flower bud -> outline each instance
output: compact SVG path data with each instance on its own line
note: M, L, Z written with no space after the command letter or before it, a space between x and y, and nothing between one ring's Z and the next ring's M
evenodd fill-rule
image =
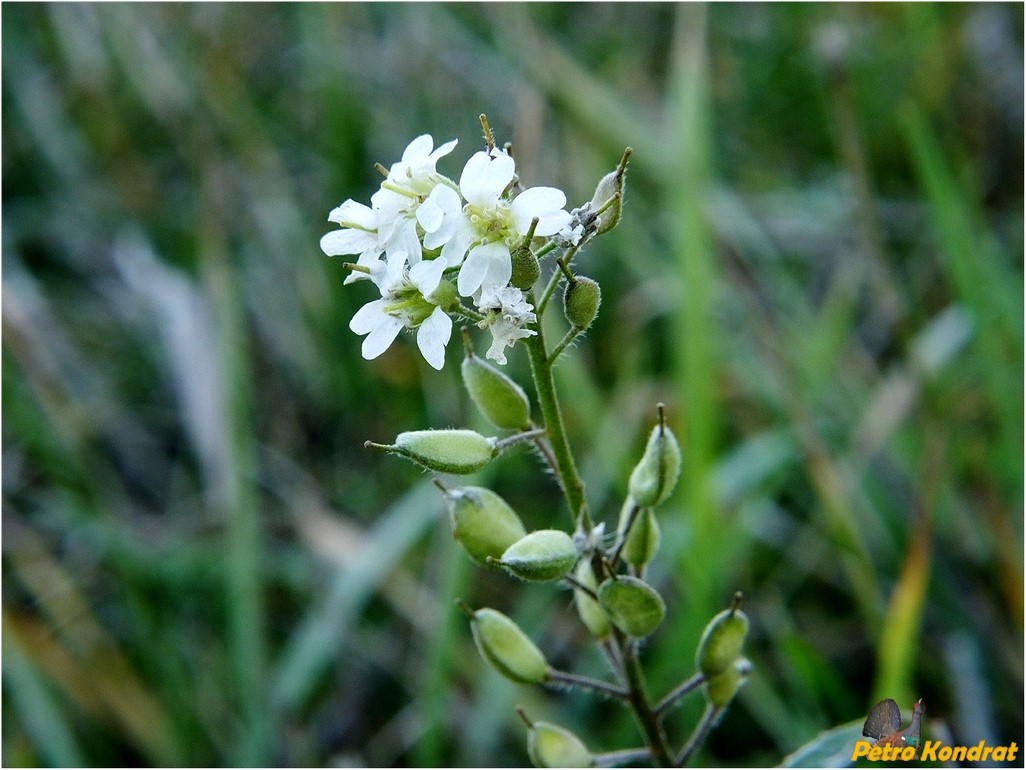
M540 683L547 677L549 666L543 654L517 624L504 614L489 608L482 608L473 613L471 621L472 634L481 656L501 674L511 680L520 683Z
M707 701L712 705L718 708L722 708L728 705L735 695L746 682L753 666L746 658L739 658L725 670L706 681L703 688Z
M511 250L511 256L512 272L510 280L511 285L524 291L529 291L534 285L540 275L540 268L538 260L527 244L523 244Z
M573 280L567 284L564 295L564 309L567 320L576 328L581 330L588 329L597 315L601 300L601 291L598 283L592 279L584 276L575 276Z
M592 198L590 206L593 211L597 211L608 203L610 204L599 216L596 233L601 234L613 229L620 221L625 190L625 177L627 165L631 152L629 148L625 152L620 164L616 170L605 175L598 184Z
M650 435L644 455L632 472L629 481L629 493L641 507L651 507L663 502L671 493L680 474L681 462L681 451L676 438L672 432L665 424L660 404L660 419Z
M619 576L605 581L599 586L598 593L599 602L613 624L628 635L639 638L647 636L660 624L665 614L665 605L660 595L650 586L641 580L630 576Z
M534 581L556 580L564 576L574 565L578 557L578 551L569 535L560 530L538 530L527 535L513 544L503 553L499 563L511 573L525 580Z
M407 458L437 472L457 474L468 474L483 468L497 453L495 438L487 438L473 431L452 429L448 430L429 430L404 432L397 436L395 445L381 445L366 441L365 446L383 449Z
M609 620L599 604L585 592L578 589L574 593L575 605L580 618L593 637L601 641L609 637L611 630ZM580 560L575 571L575 576L578 582L594 591L598 586L590 560L585 558Z
M498 495L487 488L470 486L446 491L445 496L449 507L455 538L474 561L482 565L489 565L488 559L498 559L508 547L525 536L526 532L520 519L512 508Z
M710 679L727 670L740 656L749 627L749 622L745 613L737 608L736 604L740 599L739 594L735 601L735 606L716 615L705 628L696 653L696 665L703 674Z
M475 355L471 354L464 358L461 368L464 385L475 404L487 420L498 428L514 430L521 430L530 425L530 405L524 390L504 373Z
M528 755L535 766L541 768L563 768L590 767L594 765L594 759L585 745L575 734L564 728L547 722L535 722L528 733Z
M661 534L659 525L651 508L640 508L635 515L633 523L628 532L624 531L628 524L632 511L637 510L637 503L629 496L621 512L619 527L620 538L625 538L622 555L626 562L639 570L649 563L658 550L661 540Z

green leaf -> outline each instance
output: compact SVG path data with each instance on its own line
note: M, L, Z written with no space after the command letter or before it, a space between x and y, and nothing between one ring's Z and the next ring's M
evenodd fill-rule
M856 720L822 732L815 738L785 758L779 767L853 767L852 754L856 741L864 739L862 735L863 720Z

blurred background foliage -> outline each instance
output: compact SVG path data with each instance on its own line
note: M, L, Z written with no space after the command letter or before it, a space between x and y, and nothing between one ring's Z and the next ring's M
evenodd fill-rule
M428 369L408 340L366 363L347 321L371 295L317 249L329 210L347 197L366 201L378 182L373 162L391 163L418 133L462 142L440 168L453 176L480 141L477 114L487 112L500 140L512 140L526 183L560 185L577 205L628 144L635 149L624 221L579 263L604 289L599 322L557 371L592 508L612 522L660 399L685 446L685 480L663 512L664 545L652 574L672 609L644 656L656 697L689 674L702 625L741 588L754 629L747 648L757 672L698 759L704 765L772 765L826 727L863 717L876 698L926 699L929 736L963 743L1023 741L1023 9L1021 5L559 4L3 4L3 761L5 765L520 765L527 759L514 705L575 729L595 751L638 744L627 710L586 696L533 692L502 681L479 661L453 598L500 607L529 629L557 665L603 675L564 590L522 585L473 569L451 539L437 490L409 463L364 451L362 442L421 427L483 426L458 384L458 344L442 374ZM503 493L532 527L568 525L556 488L527 452L512 452L475 479ZM670 719L676 733L694 722L701 704L689 704ZM516 350L509 371L527 384L526 357Z

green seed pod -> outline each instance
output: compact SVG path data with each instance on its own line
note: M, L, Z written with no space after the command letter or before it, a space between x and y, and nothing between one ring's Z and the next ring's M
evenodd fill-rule
M472 400L486 419L498 428L513 430L522 430L530 425L530 405L524 390L503 372L475 355L471 354L464 358L461 369L464 384Z
M637 505L633 499L628 498L623 507L618 529L621 538L626 536L622 553L624 560L639 570L650 562L658 550L661 540L661 534L659 525L651 508L641 508L635 516L633 524L625 535L624 530L628 523L631 513Z
M628 635L639 638L647 636L660 624L665 615L665 604L656 590L641 580L630 576L620 576L603 581L598 590L599 602L613 624Z
M580 330L588 329L596 317L601 301L601 291L598 283L592 279L584 276L577 276L567 285L564 295L564 309L567 320L576 328Z
M575 590L574 595L576 608L580 618L595 639L602 640L608 638L611 632L609 620L602 608L592 597L580 590ZM597 582L589 559L580 559L575 572L575 576L578 582L595 591L597 587Z
M628 148L625 152L620 164L617 169L604 176L598 184L591 200L591 210L596 211L609 202L615 194L616 198L612 203L599 217L596 233L601 234L613 229L620 221L625 190L625 179L627 164L632 150Z
M472 634L481 656L501 674L511 680L520 683L539 683L546 679L549 667L544 655L524 632L508 616L489 608L482 608L473 613L471 621Z
M662 405L660 405L660 419L650 435L644 455L632 472L629 481L629 492L636 502L643 507L653 507L664 501L671 493L680 474L681 462L681 451L676 438L672 432L665 424L662 414Z
M749 622L745 613L737 608L738 596L735 600L735 606L716 615L705 628L696 652L696 665L703 674L710 679L727 670L740 656L749 627Z
M512 508L497 494L485 487L460 487L446 491L445 496L451 516L454 537L473 560L479 564L491 566L487 559L497 560L507 548L525 536L526 531L520 519Z
M525 580L534 581L546 581L560 579L573 567L578 557L578 552L570 536L560 530L538 530L527 535L513 544L503 553L499 563L511 573Z
M747 680L752 668L750 661L744 658L738 658L733 664L717 675L707 680L703 687L704 694L708 702L719 709L727 706Z
M524 291L531 290L540 275L540 268L538 260L528 245L522 244L511 251L512 274L510 280L511 285Z
M535 766L541 768L561 768L590 767L594 765L594 758L582 741L574 734L565 728L546 722L535 722L528 733L528 755Z
M365 446L387 450L418 463L427 468L439 472L457 474L468 474L483 468L497 453L495 438L486 438L472 430L429 430L404 432L397 436L395 445L382 445L366 442Z

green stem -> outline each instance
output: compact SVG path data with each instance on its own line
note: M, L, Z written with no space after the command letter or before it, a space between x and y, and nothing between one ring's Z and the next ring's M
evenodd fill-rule
M700 721L692 735L678 756L674 760L674 767L681 767L687 763L703 741L723 711L723 708L708 703Z
M660 716L664 715L667 711L674 707L679 700L702 685L706 681L703 673L699 672L683 682L666 696L655 708L655 713Z
M650 703L645 684L644 675L636 651L623 633L616 629L614 633L622 654L627 682L629 701L652 753L652 757L658 767L673 767L674 763L670 753L666 736L658 717Z
M621 700L627 701L629 697L627 691L615 684L585 676L553 669L549 669L547 683L551 685L561 685L582 688Z
M591 532L593 525L584 494L584 484L578 472L567 438L552 374L552 364L548 356L540 317L531 327L536 333L525 340L529 354L533 380L556 466L556 472L572 518L584 532ZM529 301L533 302L534 296L529 294Z

